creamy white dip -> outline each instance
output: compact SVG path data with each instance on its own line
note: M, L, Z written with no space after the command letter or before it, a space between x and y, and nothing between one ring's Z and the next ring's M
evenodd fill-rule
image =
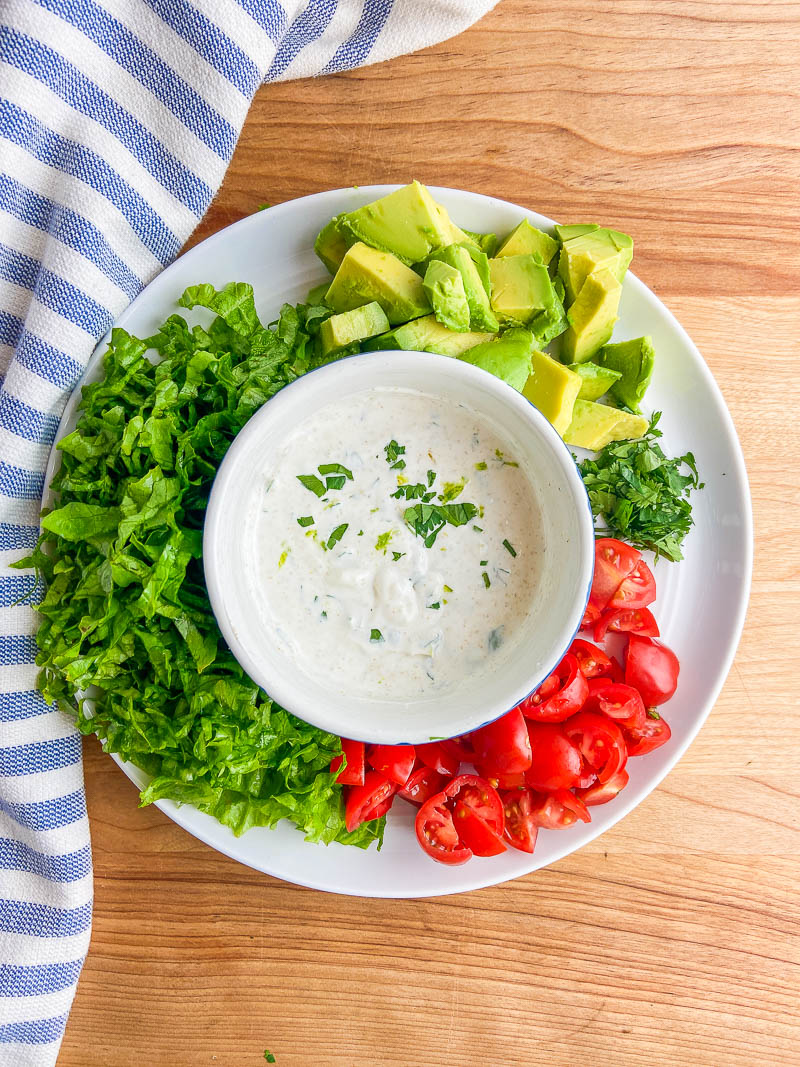
M537 589L543 556L537 507L530 481L501 430L470 408L441 397L399 388L376 388L330 404L298 426L272 461L253 473L252 541L257 555L257 599L268 628L281 651L303 672L338 692L381 700L406 701L437 697L489 671L500 670L511 655ZM422 497L396 498L393 493L420 484L431 506L474 505L479 511L463 525L444 524L430 545L407 524L406 509L425 506ZM330 463L346 468L348 475L323 473ZM440 513L434 513L425 530L442 521ZM422 513L414 511L410 520L415 529ZM452 515L458 521L466 512L458 508Z

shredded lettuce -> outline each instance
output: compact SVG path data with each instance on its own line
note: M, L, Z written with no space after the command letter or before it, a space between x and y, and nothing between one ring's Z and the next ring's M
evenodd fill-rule
M240 834L254 826L273 826L285 817L313 841L338 841L363 847L383 839L384 818L346 832L342 791L328 770L331 759L341 751L339 739L301 721L273 702L244 672L225 645L212 613L204 582L201 555L203 521L213 478L231 442L254 412L282 388L314 365L314 337L331 310L314 305L284 306L277 322L265 328L258 319L251 286L233 282L220 291L207 284L189 287L178 302L185 308L205 307L215 314L209 325L190 327L180 315L172 315L152 338L141 340L115 328L105 358L103 380L84 386L77 428L58 444L63 459L52 483L58 506L42 515L43 532L35 551L17 566L38 568L48 587L39 609L40 686L47 699L72 712L82 733L98 735L106 751L117 753L153 776L140 798L143 806L163 797L196 806Z

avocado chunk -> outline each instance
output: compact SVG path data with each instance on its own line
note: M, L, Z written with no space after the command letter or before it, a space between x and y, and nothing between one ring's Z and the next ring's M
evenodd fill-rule
M554 282L554 299L552 305L537 313L528 325L540 346L545 346L552 340L565 332L569 325L561 297Z
M579 399L575 401L571 423L563 435L566 444L598 451L611 441L635 439L643 436L649 424L645 418L604 405Z
M419 351L426 351L447 356L456 357L474 346L493 339L494 334L482 332L454 332L441 325L432 314L399 326L389 332L368 340L361 346L365 350L389 350L393 349Z
M599 224L593 223L583 224L561 225L556 224L554 228L560 241L563 243L575 237L581 236L599 229Z
M620 372L601 366L594 362L570 364L569 368L581 377L581 386L578 399L593 401L598 399L605 394L614 383L622 376Z
M493 310L502 321L525 325L540 311L554 308L556 300L554 290L547 268L537 254L521 254L499 258L489 261Z
M615 371L619 378L611 386L610 395L614 400L636 412L640 411L640 404L649 385L653 372L655 355L652 340L648 335L635 339L606 345L601 349L597 357L598 361L606 371Z
M314 250L331 274L335 274L349 247L353 242L346 239L339 231L336 224L338 220L334 218L328 222L318 234L314 244Z
M453 225L445 209L435 201L425 186L414 180L412 183L354 211L338 216L335 221L337 230L343 237L362 242L378 250L391 253L407 265L421 262L435 249L465 238L463 232Z
M559 258L558 272L565 285L567 297L570 302L576 299L587 277L599 269L608 269L621 283L633 256L633 241L628 235L606 228L597 228L587 233L564 241Z
M531 225L526 218L516 227L506 239L495 254L499 258L521 254L535 254L540 256L542 261L545 265L549 264L559 247L558 242L547 234Z
M459 358L463 361L473 364L503 380L518 392L522 391L530 375L532 356L535 346L534 337L528 330L518 328L507 331L498 338L472 347Z
M389 329L389 322L379 303L373 302L361 307L329 317L321 325L319 334L320 352L322 356L326 357L340 351L356 342L382 333Z
M429 259L438 260L456 268L461 274L464 288L470 312L470 327L474 330L498 332L499 324L490 306L490 286L488 260L484 253L472 246L463 244L452 244L432 253Z
M498 244L498 239L496 235L492 233L476 233L465 229L463 232L468 243L472 243L483 252L486 256L490 258L495 255Z
M330 281L327 281L311 288L308 293L306 299L306 304L311 305L319 305L324 303L326 293L330 285Z
M470 311L461 273L458 269L449 264L439 260L430 260L423 281L423 289L432 306L436 319L444 326L455 331L468 331L470 326Z
M577 374L541 351L533 351L532 356L532 367L530 376L522 391L524 396L548 419L558 433L563 435L571 423L574 405L581 388L581 379Z
M566 363L582 363L587 361L610 339L617 316L622 287L620 281L607 269L601 269L587 277L577 298L567 312L569 327L562 337L561 360Z
M347 252L325 296L325 301L335 312L345 312L377 300L384 311L390 324L398 324L430 312L431 308L423 289L422 278L393 255L372 248L358 241Z

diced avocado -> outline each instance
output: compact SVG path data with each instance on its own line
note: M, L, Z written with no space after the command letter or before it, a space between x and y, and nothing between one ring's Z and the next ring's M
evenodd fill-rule
M613 399L634 411L640 411L640 404L649 385L653 372L655 355L652 340L648 335L635 339L613 344L605 345L600 351L597 358L599 363L609 371L617 372L619 380L612 384L610 394Z
M496 235L492 233L475 233L471 231L465 230L463 232L468 240L473 243L489 258L495 255L498 243L498 239Z
M473 364L503 380L518 392L522 391L531 373L531 359L535 346L533 335L528 330L516 328L507 331L498 338L475 346L459 357L463 361Z
M493 310L502 321L527 325L539 311L554 307L556 298L547 268L538 256L529 253L498 258L489 261Z
M549 264L559 247L559 243L547 234L531 225L526 218L516 227L506 239L495 254L499 258L521 254L538 254L545 265Z
M577 298L566 313L570 326L562 336L561 360L566 363L582 363L588 361L610 338L615 324L622 290L622 285L609 269L601 269L587 277Z
M330 285L330 281L326 281L310 289L306 298L306 303L310 305L319 305L324 303L325 296Z
M612 407L584 400L577 399L574 405L572 420L562 437L566 444L598 451L612 441L633 439L643 436L649 424L647 420L640 416L621 411Z
M569 368L581 377L581 386L578 399L593 401L598 399L606 393L609 389L621 376L620 372L601 366L594 362L570 364Z
M491 309L489 297L490 289L488 261L485 255L473 246L461 244L453 244L431 253L431 260L439 260L456 268L461 274L465 292L470 311L470 325L473 330L482 330L496 333L499 329L499 324Z
M433 308L435 317L441 324L454 331L468 331L470 326L470 310L465 291L461 272L453 266L440 260L430 260L423 281L423 289Z
M574 404L581 388L580 376L541 351L533 351L532 356L532 368L530 376L522 391L524 396L548 419L559 434L563 435L571 423Z
M566 291L562 280L556 275L553 279L553 287L557 295L563 306L566 296Z
M609 269L621 283L633 256L633 241L628 235L606 228L597 228L588 233L564 241L559 258L558 272L565 285L567 297L570 302L576 299L587 277L600 269Z
M326 357L342 350L355 342L369 338L382 333L389 329L389 322L379 303L373 302L355 309L331 316L322 323L319 334L321 356Z
M358 241L347 252L326 294L325 301L335 312L348 311L374 301L380 304L391 324L398 324L430 312L431 308L423 289L422 278L391 254L374 249Z
M589 224L555 225L555 229L558 237L562 243L574 238L594 231L600 228L598 223L590 223Z
M344 237L339 231L336 225L337 221L335 217L329 221L318 234L314 244L314 249L317 255L332 274L335 274L349 247L353 242Z
M408 266L424 259L434 250L450 243L462 232L453 226L445 209L436 203L425 186L414 180L412 183L360 208L337 217L336 227L340 233L382 251L391 253Z
M562 301L554 283L554 299L551 305L536 314L529 324L539 346L545 346L552 340L565 332L569 325Z
M494 334L482 332L454 332L441 325L432 314L399 326L389 332L366 341L361 347L365 350L389 350L393 349L419 351L426 351L453 357L457 357L469 349L493 338Z

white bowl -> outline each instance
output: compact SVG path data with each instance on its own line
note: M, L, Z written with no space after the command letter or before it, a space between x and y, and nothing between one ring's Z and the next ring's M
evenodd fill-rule
M502 715L532 692L555 667L574 637L585 609L593 573L593 523L586 493L572 456L548 421L524 397L495 376L460 360L418 352L396 351L361 354L323 367L293 382L259 410L235 439L217 473L206 514L203 555L206 580L213 610L227 643L242 667L272 698L299 717L332 733L378 743L417 743L470 731ZM275 629L261 608L256 564L255 525L247 520L259 485L258 472L269 470L293 429L336 399L385 387L409 388L466 405L483 417L505 440L531 485L539 509L541 526L535 533L545 550L542 576L517 641L502 670L481 672L457 687L418 701L378 700L340 692L303 673L279 648Z

